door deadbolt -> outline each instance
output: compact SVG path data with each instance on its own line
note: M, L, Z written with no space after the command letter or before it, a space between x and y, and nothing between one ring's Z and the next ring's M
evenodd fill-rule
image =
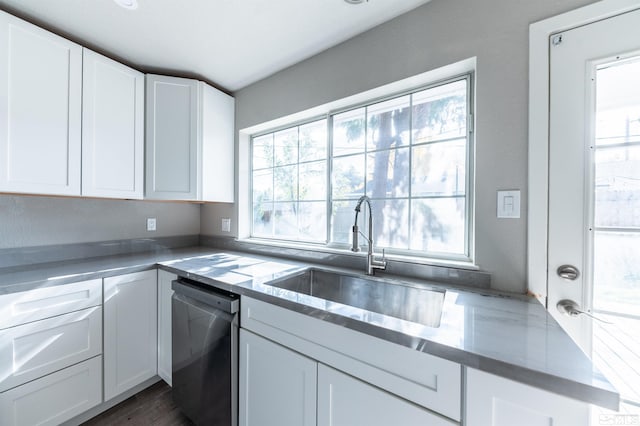
M561 278L572 281L577 279L579 276L579 270L575 267L571 265L562 265L557 269L557 273Z

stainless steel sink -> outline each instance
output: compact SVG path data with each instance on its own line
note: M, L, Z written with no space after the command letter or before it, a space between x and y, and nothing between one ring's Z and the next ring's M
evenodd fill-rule
M441 317L445 291L439 290L414 287L388 280L351 275L311 268L293 276L267 283L268 285L295 292L385 315L431 327L439 327Z

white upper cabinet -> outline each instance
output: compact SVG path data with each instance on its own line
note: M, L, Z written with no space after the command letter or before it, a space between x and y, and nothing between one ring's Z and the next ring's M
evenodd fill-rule
M234 158L233 153L234 99L202 82L189 79L147 74L146 112L146 170L145 197L152 199L233 202L234 198Z
M80 195L82 63L82 47L17 18L0 11L0 192L34 193L64 195Z
M82 195L88 196L136 199L143 199L144 159L144 74L89 50L83 49L83 98L82 121Z

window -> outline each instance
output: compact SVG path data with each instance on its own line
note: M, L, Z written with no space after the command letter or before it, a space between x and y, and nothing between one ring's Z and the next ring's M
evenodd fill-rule
M469 259L471 196L469 190L472 145L470 124L471 104L471 74L459 78L368 104L330 113L326 118L252 137L251 151L252 187L252 237L317 243L338 248L349 248L356 202L365 194L371 199L375 246L395 253L454 259ZM362 230L369 214L361 214Z

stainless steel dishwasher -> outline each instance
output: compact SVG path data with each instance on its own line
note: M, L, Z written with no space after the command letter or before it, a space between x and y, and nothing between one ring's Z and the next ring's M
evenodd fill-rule
M172 300L172 391L174 402L196 425L237 426L238 374L238 314L240 301L238 295L213 288L187 279L181 278L171 283L174 293Z

